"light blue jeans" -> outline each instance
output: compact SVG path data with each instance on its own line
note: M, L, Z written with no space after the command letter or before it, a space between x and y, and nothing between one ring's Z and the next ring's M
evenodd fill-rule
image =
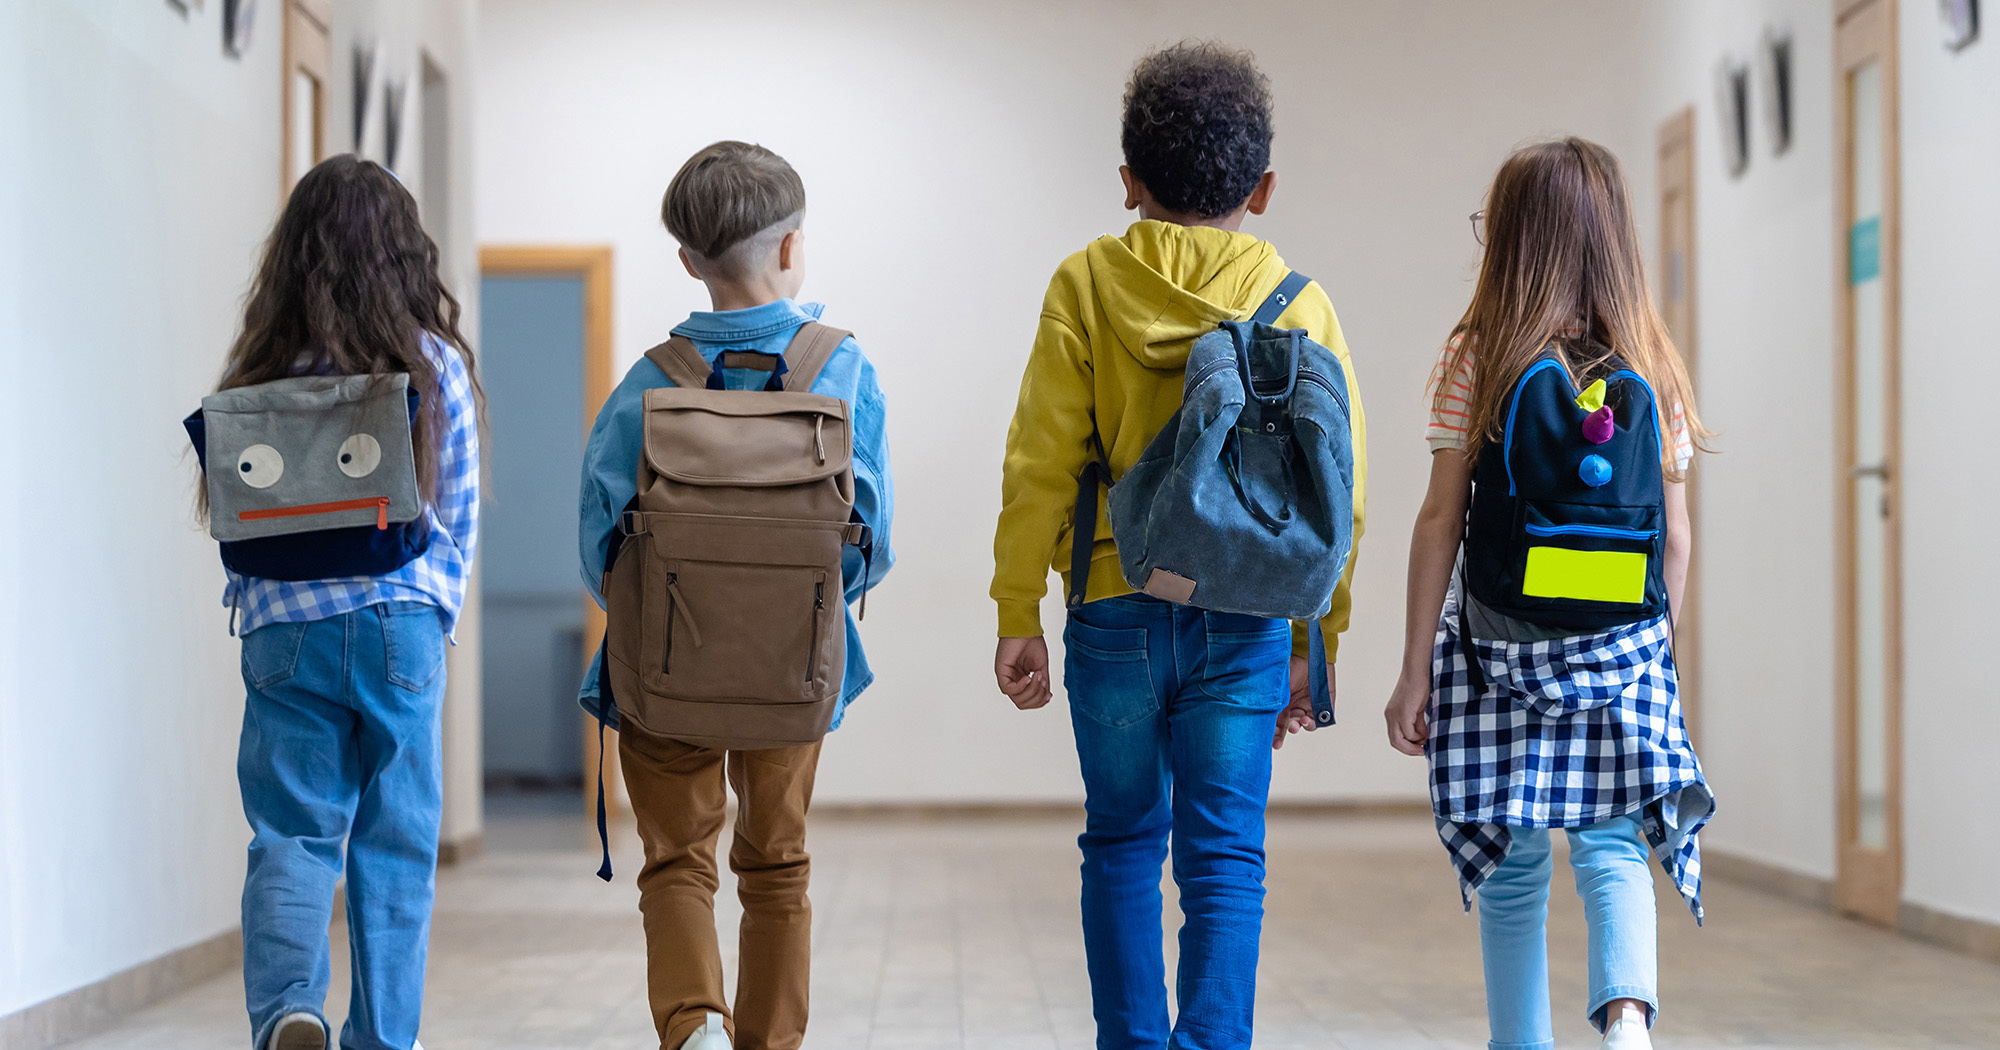
M439 611L426 603L378 604L318 621L266 625L243 638L242 670L248 693L237 768L244 809L253 832L242 902L245 989L254 1047L262 1049L276 1021L295 1011L322 1017L330 976L328 928L336 885L345 868L352 983L349 1017L339 1037L344 1050L412 1050L420 1022L442 802L440 718L446 638Z
M1086 793L1086 829L1081 838L1083 931L1099 1050L1248 1050L1251 1040L1264 892L1264 825L1276 715L1289 699L1290 630L1284 621L1205 611L1138 595L1094 601L1071 611L1065 633L1065 682ZM1165 983L1160 878L1170 847L1182 914L1178 987L1179 1016L1170 1026Z
M1546 919L1553 862L1549 830L1509 826L1513 841L1508 855L1478 891L1482 951L1491 1038L1488 1050L1552 1050L1554 1044L1548 982ZM1646 1003L1650 1016L1657 1012L1657 963L1654 882L1648 863L1649 852L1639 814L1633 813L1587 827L1569 829L1570 859L1588 925L1589 1003L1586 1016L1601 1029L1603 1008L1614 999L1631 999Z

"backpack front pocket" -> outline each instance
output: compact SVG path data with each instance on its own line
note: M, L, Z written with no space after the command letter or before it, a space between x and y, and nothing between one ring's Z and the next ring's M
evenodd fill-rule
M648 558L643 612L645 648L641 670L647 691L677 700L769 704L801 703L821 701L837 686L841 663L835 643L844 628L838 580L822 566L772 563L766 548L753 544L748 557L734 558L727 542L676 542L672 535L653 538L658 556Z
M1524 503L1520 542L1521 561L1516 565L1516 585L1524 603L1561 605L1580 602L1592 607L1638 607L1646 604L1649 581L1656 575L1655 561L1662 549L1658 508L1563 504L1529 501Z

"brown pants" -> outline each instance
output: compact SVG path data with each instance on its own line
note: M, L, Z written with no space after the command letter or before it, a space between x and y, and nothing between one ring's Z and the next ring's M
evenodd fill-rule
M642 734L630 728L619 736L620 760L647 860L637 880L647 945L649 1002L663 1050L677 1050L712 1011L729 1016L732 1041L737 1050L799 1050L808 1017L811 911L807 894L810 866L804 832L821 744L781 749L725 752ZM725 817L724 769L739 803L729 862L738 879L743 914L739 931L738 983L734 1014L726 1006L713 903L719 881L714 847Z

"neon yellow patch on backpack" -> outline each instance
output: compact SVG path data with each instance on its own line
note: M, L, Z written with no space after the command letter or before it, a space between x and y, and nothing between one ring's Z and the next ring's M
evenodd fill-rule
M1586 551L1556 547L1538 546L1528 548L1522 591L1524 596L1633 604L1644 602L1647 578L1648 555L1640 552Z

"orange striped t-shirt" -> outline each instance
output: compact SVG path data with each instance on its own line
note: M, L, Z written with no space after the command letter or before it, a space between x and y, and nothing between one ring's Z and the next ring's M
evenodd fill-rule
M1433 399L1425 436L1431 451L1465 448L1469 413L1468 399L1473 389L1474 352L1466 353L1457 370L1447 379L1442 378L1461 337L1455 335L1441 350L1427 389L1434 391L1442 384L1442 397ZM1672 410L1670 426L1677 469L1684 471L1692 461L1694 450L1681 403L1676 402Z

